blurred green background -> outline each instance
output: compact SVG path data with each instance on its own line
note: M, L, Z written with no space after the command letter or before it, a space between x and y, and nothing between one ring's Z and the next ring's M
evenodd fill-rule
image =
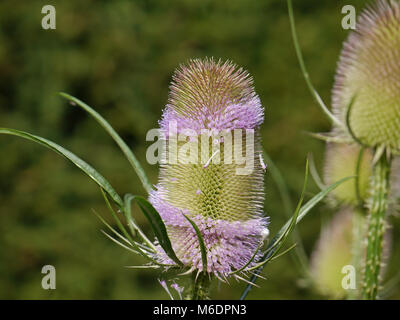
M167 99L169 81L175 68L190 58L210 56L232 60L249 71L254 78L256 89L266 109L266 121L262 128L264 146L288 182L293 203L301 191L306 156L311 151L321 171L325 144L308 136L304 132L326 132L331 126L308 92L297 62L290 33L286 2L282 0L248 1L244 0L100 1L62 1L2 0L0 4L0 127L11 127L41 135L61 144L86 160L107 177L119 193L145 194L141 184L120 151L97 123L81 110L71 106L56 94L61 90L85 101L106 117L126 141L141 161L152 182L156 184L158 168L145 163L145 152L150 143L145 142L146 131L156 126ZM164 299L168 297L156 280L159 274L152 270L129 270L123 266L143 264L143 260L119 247L104 237L100 231L103 227L90 208L95 209L108 219L109 215L97 186L74 166L52 152L32 143L10 136L0 136L0 299ZM350 3L360 10L365 1L347 0L343 1L295 0L294 5L299 36L306 63L314 83L325 101L329 103L336 63L347 32L341 28L341 7ZM302 281L302 275L289 254L266 266L265 272L267 279L259 282L261 286L250 293L249 299L324 299ZM301 224L299 229L309 256L320 233L321 221L334 214L326 205L320 205ZM271 232L276 232L286 220L281 199L271 178L267 173L265 211L271 218ZM41 269L46 264L55 265L57 272L57 289L46 291L41 288ZM47 4L53 4L57 11L57 30L41 29L41 7ZM213 298L237 299L246 285L232 281L231 286L214 287ZM400 261L399 248L399 221L394 229L393 255L389 263L388 277L395 274ZM148 232L148 224L135 209L137 219ZM310 196L319 190L311 182L308 189ZM399 287L390 298L400 298Z

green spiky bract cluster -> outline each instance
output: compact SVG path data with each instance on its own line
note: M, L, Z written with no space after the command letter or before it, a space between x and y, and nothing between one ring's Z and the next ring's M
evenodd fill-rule
M359 208L368 208L368 224L366 256L364 265L365 269L362 295L363 299L376 299L379 291L379 279L382 260L383 240L389 199L388 195L392 193L390 189L392 155L398 153L400 141L400 3L394 0L378 0L359 15L356 30L352 31L344 45L338 66L333 93L332 101L334 113L330 112L313 86L304 64L295 29L293 11L291 0L287 0L294 44L305 79L311 92L323 111L333 123L333 131L327 135L315 135L325 141L360 145L360 152L356 162L357 179L354 191L347 190L346 195L340 192L339 196L350 204L356 194ZM360 182L364 181L362 152L371 152L373 156L370 183L367 200L362 196L364 187ZM328 163L327 167L342 168L341 165ZM362 237L355 237L356 241L363 243ZM354 163L349 163L350 168L354 168ZM361 245L356 243L355 247L360 249ZM340 154L337 159L343 159ZM363 230L359 226L356 230Z
M354 134L363 144L372 147L378 147L383 146L387 149L397 151L400 147L400 4L396 1L379 0L368 8L364 10L359 17L355 31L351 32L343 47L337 70L336 79L333 91L332 102L334 113L345 123L350 102L354 97L354 101L349 118L349 123Z

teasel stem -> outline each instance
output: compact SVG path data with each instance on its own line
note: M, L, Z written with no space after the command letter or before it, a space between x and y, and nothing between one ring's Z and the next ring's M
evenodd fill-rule
M192 290L190 298L190 300L205 300L209 299L209 291L211 282L210 275L204 272L199 273L196 271L192 273Z
M353 236L352 247L352 264L355 268L357 277L362 274L362 270L363 254L365 248L364 244L365 238L365 219L367 212L366 213L365 203L362 198L360 194L360 180L359 178L361 166L361 162L364 154L365 148L361 146L359 153L356 164L355 172L356 174L355 184L356 196L358 200L358 204L354 210L352 221L353 230L352 231ZM352 300L360 298L360 290L350 290L347 299Z
M373 300L377 299L379 288L379 278L382 261L383 243L385 228L385 219L388 206L389 181L391 161L390 156L384 151L375 164L373 170L373 174L371 184L371 193L369 201L368 232L367 237L368 241L365 268L364 280L362 291L362 299Z
M343 127L343 123L337 119L335 115L330 111L313 85L305 64L297 35L293 10L292 0L287 0L288 11L292 36L294 45L300 68L309 90L314 98L321 109L333 124L337 125L339 127Z

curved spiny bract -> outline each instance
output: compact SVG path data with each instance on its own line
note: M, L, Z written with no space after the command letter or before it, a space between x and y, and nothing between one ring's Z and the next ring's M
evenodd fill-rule
M360 156L360 147L356 144L327 143L326 148L324 166L324 180L327 185L329 185L346 177L358 175L358 179L350 180L344 183L331 192L329 196L330 202L334 205L340 204L357 206L368 198L369 194L369 183L372 171L372 160L373 156L370 149L366 149L361 153L362 157L359 164L359 171L357 172L358 157ZM355 183L358 183L357 189Z

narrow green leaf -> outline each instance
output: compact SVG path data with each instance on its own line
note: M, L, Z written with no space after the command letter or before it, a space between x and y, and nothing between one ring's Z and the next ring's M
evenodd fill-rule
M310 200L300 209L299 214L296 220L296 224L298 224L310 211L313 208L322 200L333 190L343 183L355 177L350 175L350 177L346 177L332 184L320 192L316 195ZM279 239L282 235L287 230L291 223L292 219L290 219L280 230L275 236L274 239ZM259 273L261 273L265 265L263 265L255 271L256 275L252 275L251 282L255 282ZM240 298L240 300L244 300L247 296L251 289L251 285L248 285L245 289L243 293ZM271 246L275 245L275 240L273 240ZM269 258L266 255L265 258Z
M282 253L274 255L273 259L272 257L271 260L272 261L284 255L289 252L298 245L295 243L292 245L284 251Z
M134 196L130 194L128 194L124 196L124 212L125 216L128 221L128 227L129 227L132 234L134 236L136 235L138 226L137 225L135 220L133 219L131 211L131 203L134 198Z
M346 109L346 122L345 120L346 127L348 132L355 142L356 142L361 146L368 148L368 146L366 145L357 137L352 129L350 122L351 114L352 109L356 98L356 95L354 95L350 101Z
M288 10L291 29L292 36L295 49L299 64L305 80L308 87L312 95L322 110L327 116L331 121L340 127L343 127L343 125L330 111L325 104L315 88L312 83L308 72L305 65L302 54L297 35L294 17L292 2L291 0L287 0Z
M136 198L131 194L126 194L124 197L124 206L125 208L124 213L126 218L128 222L128 225L130 229L132 234L134 235L137 233L142 239L144 241L152 248L155 253L157 250L153 243L149 240L141 229L138 225L135 220L132 216L131 209L131 205L132 201Z
M263 243L261 243L256 250L255 250L253 255L245 265L239 269L234 271L230 273L230 275L234 275L239 273L243 271L250 265L253 260L254 262L254 260L257 255L257 254L261 249L263 245Z
M108 223L102 218L100 214L98 214L93 208L92 210L99 220L113 233L122 240L128 245L131 245L130 241L127 239L121 234L116 230Z
M103 189L101 189L101 192L109 210L117 225L120 230L129 241L131 243L135 242L134 241L128 232L119 218L115 212L111 204L108 199L107 195L105 194Z
M119 241L114 238L106 232L102 230L100 231L108 238L112 241L114 242L123 248L131 252L136 254L140 254L140 252L136 251L133 249L125 245Z
M202 262L203 268L203 272L205 272L206 273L208 269L207 260L207 250L205 245L204 240L200 231L198 227L193 220L192 221L189 217L182 213L183 215L189 222L193 227L195 231L198 238L198 240L201 252Z
M282 200L285 211L289 217L290 215L291 217L293 210L292 203L289 192L288 187L280 171L275 164L272 159L266 151L264 151L263 156L268 166L267 171L267 172L271 174L272 179L273 179L277 187Z
M316 166L313 155L311 152L309 157L310 161L310 170L311 176L312 176L314 181L320 190L322 190L327 187L326 186L323 182L320 176L316 167Z
M347 181L356 177L353 176L349 176L342 179L332 184L320 192L316 195L304 205L301 209L296 223L299 223L310 211L313 208L322 200L333 190L346 181ZM290 223L290 221L288 221L281 229L278 233L278 235L284 232L284 231Z
M135 241L130 241L124 237L104 220L94 209L92 209L95 214L103 224L117 236L125 242L128 246L133 247L131 248L127 247L126 245L122 246L124 248L130 251L140 255L154 264L159 267L162 266L169 267L173 267L173 265L169 265L161 264L152 258L151 253L147 252L149 248L146 248L142 245L138 243ZM112 237L108 234L103 231L101 232L107 236L107 238L108 238L119 245L121 245L119 241Z
M325 142L342 143L352 143L353 141L350 137L338 136L333 136L332 133L321 133L303 132L307 135L317 139Z
M251 271L263 267L267 263L277 254L278 254L297 224L297 219L299 215L304 198L305 193L308 181L308 174L309 170L308 161L307 159L305 173L305 177L301 194L298 204L295 211L286 228L280 230L283 232L278 233L267 248L263 258L260 263L253 267L247 270Z
M183 264L178 258L175 253L173 249L169 238L167 232L165 225L159 214L151 204L144 198L139 196L135 196L135 200L139 206L145 216L148 220L161 246L169 257L180 266L183 266Z
M51 141L41 137L25 132L13 129L5 128L0 128L0 134L6 134L11 135L18 136L37 143L42 145L50 149L63 156L69 160L80 169L94 181L103 189L104 189L114 202L121 208L123 207L123 202L118 194L107 180L91 166L71 152L57 144Z
M143 186L148 193L152 190L152 186L147 177L140 163L135 156L131 150L122 139L118 134L106 120L97 112L92 108L82 101L68 94L60 92L60 95L70 101L71 101L83 109L91 115L107 132L117 144L120 148L133 168L137 174L143 185Z
M268 165L268 170L277 187L282 200L283 205L285 210L284 211L288 219L292 216L293 208L292 203L287 185L280 171L271 158L264 150L263 155ZM299 266L305 275L309 274L308 273L308 261L301 238L296 229L292 234L293 239L298 245L295 250L294 260Z

